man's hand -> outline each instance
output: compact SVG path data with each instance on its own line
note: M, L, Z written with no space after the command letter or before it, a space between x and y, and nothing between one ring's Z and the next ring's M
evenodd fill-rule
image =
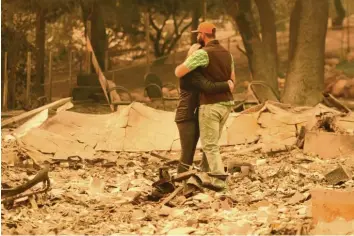
M196 51L201 48L201 45L197 43L196 43L192 45L189 50L187 54L187 57L191 55Z
M227 81L230 89L230 92L233 92L234 88L234 82L231 80L229 80Z

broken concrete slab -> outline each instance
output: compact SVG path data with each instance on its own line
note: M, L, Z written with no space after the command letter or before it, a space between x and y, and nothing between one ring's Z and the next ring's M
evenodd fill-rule
M31 159L32 161L38 165L44 162L49 160L52 156L47 154L44 154L36 149L28 145L26 145L22 148Z
M54 155L54 159L67 159L68 156L73 156L77 155L84 159L92 159L95 152L93 148L86 145L86 144L78 142L76 139L70 136L63 136L41 129L35 128L29 132L26 136L22 137L21 139L25 146L28 146L39 151L44 154L49 154Z
M9 166L13 166L18 163L20 163L20 158L17 152L11 151L9 152L2 152L1 155L1 162L8 164Z
M256 141L260 138L258 133L261 127L257 124L257 120L255 116L251 114L246 114L244 115L240 115L236 117L233 117L233 122L228 128L228 135L227 139L229 144L235 145L247 143L251 143Z
M305 134L304 151L306 153L310 153L315 154L322 158L327 159L334 158L340 156L354 153L354 135L346 135L327 132L318 132L310 131Z
M324 189L315 189L311 191L312 215L314 223L316 223L319 221L330 222L334 220L338 217L343 218L348 221L354 220L354 191L347 191Z
M334 125L339 132L343 133L352 134L354 135L354 113L351 113L343 117L341 116L337 116L334 120Z
M338 165L340 166L327 174L325 176L327 183L331 185L335 185L346 181L350 180L351 176L351 175L347 170L346 171L342 165Z
M41 127L26 137L26 140L33 139L33 135L39 132L49 134L42 137L45 139L51 136L50 142L53 147L45 151L54 153L58 150L55 149L56 143L63 139L68 139L73 143L82 144L86 145L95 150L114 151L141 151L164 150L170 150L175 137L178 132L176 126L173 121L175 115L171 112L158 111L140 104L132 104L130 107L119 112L103 115L92 115L63 111L43 124ZM33 142L30 144L40 150L42 145L37 142L37 145ZM65 149L62 145L58 145Z
M303 194L299 192L297 192L289 199L288 203L292 205L296 204L306 199L306 196Z

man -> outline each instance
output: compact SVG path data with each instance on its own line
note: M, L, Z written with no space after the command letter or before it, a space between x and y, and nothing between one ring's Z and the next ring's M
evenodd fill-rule
M226 175L218 144L224 126L234 104L232 93L228 91L214 94L207 94L202 92L200 95L199 122L200 130L200 136L203 149L206 156L203 160L202 169L209 172L212 177L212 185L220 191L226 187L224 179ZM235 84L235 78L233 57L227 50L222 47L216 39L216 27L212 23L202 22L194 32L198 33L197 40L204 47L197 50L188 57L185 62L178 66L175 71L176 76L180 78L191 71L195 70L196 68L201 67L202 74L210 81L219 82L230 80Z
M179 173L186 172L193 163L194 155L199 137L198 113L199 99L199 91L206 93L217 93L231 91L233 90L233 83L223 82L212 82L206 79L198 69L196 69L188 73L180 79L180 97L176 112L175 121L179 131L181 146L181 153L180 162L177 171ZM200 48L200 45L192 45L190 52L195 50L196 47Z

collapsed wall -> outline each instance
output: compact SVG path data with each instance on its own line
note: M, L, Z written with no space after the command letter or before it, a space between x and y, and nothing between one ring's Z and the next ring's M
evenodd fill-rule
M155 150L167 151L174 150L180 150L180 144L178 131L174 121L174 112L161 111L146 106L140 103L135 102L115 113L99 115L77 113L68 111L63 111L50 118L37 128L33 128L20 139L29 155L39 162L52 159L66 159L70 156L79 156L84 159L94 159L96 151L105 151L118 152L122 151L135 152L140 151L147 152ZM314 107L298 107L294 108L283 104L272 102L265 103L251 108L241 113L232 113L227 121L219 144L223 146L249 144L261 144L264 151L274 151L296 144L301 128L306 126L308 131L315 129L318 122L325 116L332 116L334 132L354 135L354 116L350 114L345 114L320 104ZM201 148L200 141L197 148Z

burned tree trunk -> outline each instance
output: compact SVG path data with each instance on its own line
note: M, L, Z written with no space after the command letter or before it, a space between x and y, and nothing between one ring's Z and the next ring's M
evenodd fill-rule
M198 7L196 7L193 9L192 16L192 24L191 26L192 30L196 30L199 24L199 19L201 15L201 11L200 9L202 8ZM197 35L196 33L192 33L191 36L191 44L193 44L197 42Z
M262 30L262 39L260 36L255 19L252 12L252 2L248 0L241 0L237 1L229 0L224 0L229 14L234 18L239 30L246 50L246 54L248 58L249 67L253 77L253 80L262 81L266 82L269 85L278 93L277 75L277 42L276 37L275 16L269 0L256 0L256 2L260 17Z
M8 76L8 109L12 109L16 108L16 91L17 77L16 79L17 66L21 58L20 51L27 49L21 48L21 43L24 43L20 40L25 38L25 35L12 30L4 26L3 32L8 36L8 40L3 40L2 51L3 49L2 55L3 55L2 59L2 63L4 63L4 52L8 52L7 64L8 72L7 70ZM5 72L2 67L2 75L3 77Z
M38 96L36 97L43 96L44 94L44 87L42 84L44 83L45 73L44 69L45 59L45 28L46 24L45 19L45 10L41 8L38 8L36 18L36 65L36 76L33 88L33 92Z
M335 29L342 29L343 27L343 21L345 17L346 13L341 0L333 0L336 12L336 18L332 20L332 27Z
M98 1L95 1L93 7L91 22L91 26L92 30L91 34L92 46L95 52L96 57L99 64L103 72L106 70L105 65L105 53L108 47L107 46L108 41L107 40L106 29L102 13L102 10Z
M85 34L87 34L87 21L91 21L91 33L90 37L91 43L99 65L104 72L105 70L105 53L108 47L108 41L106 33L105 23L104 22L102 10L98 1L94 0L92 1L82 2L81 5L83 15L83 19L85 26ZM91 71L95 71L93 67Z
M276 88L278 88L277 82L278 68L278 61L277 40L275 20L275 14L271 6L270 0L255 0L259 12L261 28L262 40L262 44L264 51L264 55L266 58L267 70L268 80L270 85L277 91Z
M9 76L9 81L8 106L11 110L12 109L16 108L16 90L17 78L16 73L17 69L17 65L20 59L18 55L20 53L15 50L14 48L12 56L12 58L9 58L9 64L8 62L9 68L9 73L8 78Z
M324 64L325 38L327 30L328 6L328 1L318 0L297 0L291 15L290 26L289 59L288 75L286 81L284 93L282 100L283 102L298 105L315 105L322 100L322 92L324 85Z

